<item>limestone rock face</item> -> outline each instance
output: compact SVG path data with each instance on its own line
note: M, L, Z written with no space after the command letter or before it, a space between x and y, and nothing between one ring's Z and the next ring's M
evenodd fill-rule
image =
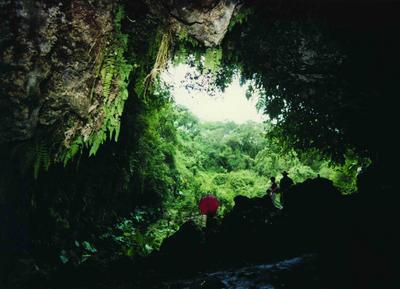
M99 73L105 54L113 39L115 7L124 2L117 0L71 0L65 1L43 0L0 0L0 143L22 141L45 136L50 143L57 145L62 144L67 148L78 137L82 137L84 141L101 129L105 119L104 107L118 94L118 87L111 87L108 99L104 96L102 81ZM156 16L178 32L183 29L206 46L218 45L225 35L232 15L239 5L237 0L168 0L162 1L142 0Z
M94 1L84 0L56 1L46 0L42 1L26 0L0 0L1 33L0 40L0 143L28 139L33 137L38 130L49 131L58 131L61 138L68 139L68 134L75 134L79 130L96 130L96 120L101 119L102 110L99 104L101 100L98 94L92 92L96 90L96 76L93 70L99 55L107 44L107 40L113 27L112 18L112 8L113 0L104 0Z
M158 14L162 14L164 18L167 18L179 32L180 29L185 28L188 34L192 36L207 47L215 46L220 44L226 33L231 19L235 11L239 6L239 0L198 0L194 1L184 0L168 0L160 1L148 0L149 6ZM158 4L154 2L159 2Z

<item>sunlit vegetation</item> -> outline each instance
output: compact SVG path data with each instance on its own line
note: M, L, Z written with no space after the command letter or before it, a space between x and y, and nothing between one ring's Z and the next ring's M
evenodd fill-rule
M175 106L171 101L168 89L159 85L155 92L159 99L157 112L143 111L147 124L135 152L131 157L130 168L134 170L136 190L143 191L143 197L157 196L162 208L158 215L158 220L154 220L151 207L142 207L134 210L131 216L122 220L115 233L114 239L128 255L148 253L159 246L164 238L173 233L185 221L192 219L204 226L204 224L197 207L199 199L206 194L215 194L221 202L219 213L221 217L232 208L234 196L241 195L250 197L264 196L269 185L269 178L274 175L280 180L282 171L287 170L295 182L301 182L308 178L314 178L318 176L329 178L345 193L355 192L355 177L362 162L354 155L349 154L343 165L334 164L317 151L309 151L300 155L293 150L285 151L276 139L268 137L268 133L275 126L270 121L263 124L251 122L239 125L232 122L202 122L186 108ZM164 103L163 107L160 111L160 103Z
M287 170L295 182L301 182L308 178L314 178L318 176L329 178L345 193L355 192L355 177L361 164L359 160L353 156L348 156L344 165L337 165L333 164L316 151L299 155L294 151L284 152L277 142L267 137L267 133L274 125L270 123L261 124L250 122L241 125L231 122L202 122L185 108L181 107L170 106L174 127L173 131L176 135L176 144L173 157L176 168L176 182L175 191L171 194L164 196L164 213L161 219L149 226L149 231L145 233L152 248L158 246L163 238L170 234L188 219L192 219L204 226L197 207L199 199L206 194L212 194L218 197L222 204L218 214L222 216L232 208L234 196L241 195L250 197L264 196L270 184L269 178L275 175L280 180L282 171Z

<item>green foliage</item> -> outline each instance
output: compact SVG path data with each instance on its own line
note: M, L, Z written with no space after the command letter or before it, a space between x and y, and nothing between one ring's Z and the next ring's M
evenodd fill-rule
M196 63L200 63L200 58L204 51L204 49L200 46L199 42L189 35L186 29L182 28L177 35L176 40L174 44L173 59L173 64L180 64L187 63L192 54Z
M196 47L200 46L199 42L189 35L185 27L182 27L177 36L177 45L191 45L192 47Z
M129 218L124 218L113 227L106 233L99 237L104 240L110 240L116 244L117 254L125 255L130 257L137 256L144 256L151 252L152 248L148 243L145 237L138 227L138 223L142 222L144 221L142 216L143 212L139 211L138 210L135 214L131 214Z
M204 58L204 68L211 71L212 72L216 72L220 67L222 56L222 50L219 48L208 48L205 53Z
M209 193L215 194L222 202L220 213L222 215L233 206L233 197L240 194L251 197L265 195L267 188L270 184L269 177L274 176L280 181L282 171L287 170L295 182L301 182L308 178L314 178L318 175L332 179L337 186L346 194L355 191L355 183L356 171L361 162L354 154L347 156L345 166L334 165L317 151L306 153L300 155L293 150L285 151L276 139L265 137L274 125L270 123L260 124L250 122L239 125L231 122L202 123L185 108L178 107L175 124L177 128L179 142L176 157L177 168L180 173L180 184L179 189L181 193L178 199L174 199L174 204L166 205L172 207L171 212L175 223L183 222L184 218L195 218L196 214L176 214L183 211L197 212L197 204L202 195Z
M240 70L243 80L253 80L252 90L258 90L262 92L259 107L275 121L274 134L282 143L286 143L289 147L301 150L317 147L328 156L337 158L349 148L345 145L340 144L344 136L342 128L343 123L339 120L334 120L329 117L334 109L347 105L343 103L345 81L338 75L339 67L345 60L346 56L333 41L329 40L329 31L326 25L316 20L305 21L301 22L295 19L281 20L273 17L277 17L261 4L250 7L245 5L231 22L230 31L221 45L222 49L221 69L213 73L215 77L215 85L223 89L232 79L232 72ZM246 21L246 25L240 25L241 21Z
M102 81L102 93L105 98L109 98L110 90L112 86L112 82L115 72L115 59L113 55L107 55L105 59L104 58L103 66L100 73Z
M242 7L234 13L228 27L228 31L231 31L235 26L244 24L247 20L249 16L253 13L254 13L253 9L250 7L248 7L244 6L246 7Z
M72 248L66 249L62 249L59 254L59 258L60 262L64 264L69 263L76 265L82 264L95 254L97 253L97 249L92 244L87 241L80 242L76 240L74 241L74 245Z
M45 140L41 139L36 139L35 144L34 154L35 158L33 166L34 172L34 178L37 179L41 170L45 170L46 171L48 170L51 163L51 158L49 149L48 145Z
M140 96L133 93L128 100L127 108L123 115L124 119L119 142L108 141L103 145L103 149L97 153L95 157L89 157L87 153L82 153L79 158L72 159L73 155L79 152L79 143L71 149L70 165L64 166L57 164L52 165L46 174L40 175L37 181L22 185L29 191L17 195L26 195L31 197L27 210L33 223L32 243L40 250L51 250L61 262L81 263L94 254L86 243L76 247L72 238L78 237L88 242L105 257L112 258L117 255L139 256L148 254L152 250L158 247L164 237L172 232L171 225L159 220L164 214L164 203L174 198L178 191L179 175L175 161L175 148L177 143L175 123L175 114L168 90L160 86L145 103ZM97 237L108 233L109 237L101 239ZM41 163L45 165L44 158Z
M52 156L53 152L51 148L49 140L41 137L37 137L30 140L24 141L14 146L11 151L10 156L13 160L13 162L19 163L21 172L28 175L33 175L34 179L38 179L41 172L49 170L50 166L53 162Z
M364 158L360 157L352 151L348 151L346 154L344 163L339 165L325 162L321 167L320 171L320 175L327 178L332 180L335 186L336 186L345 194L350 194L355 192L357 188L356 182L358 173L361 168L364 168L369 166L371 162L368 158Z
M397 58L398 43L393 41L392 32L377 29L372 31L353 29L344 29L329 17L299 17L299 15L309 15L306 6L293 9L289 3L282 3L275 8L260 1L250 3L245 1L240 9L235 12L229 26L229 30L221 45L222 54L211 53L190 40L185 31L180 32L174 53L177 63L185 62L198 66L202 73L209 72L216 88L224 89L232 79L232 75L240 71L243 81L252 80L252 91L258 90L262 96L258 107L273 119L276 124L271 134L279 139L281 145L299 152L317 148L324 156L343 165L348 150L356 150L357 154L369 157L378 156L371 151L379 149L379 155L385 155L386 162L390 164L390 155L385 148L395 144L382 141L394 128L394 105L388 106L397 90L393 78L397 65L390 58ZM389 65L377 69L376 59L383 55ZM389 53L380 45L383 36L390 45ZM206 64L201 63L204 55Z
M89 155L95 155L99 147L108 138L117 141L119 136L120 128L120 118L124 109L124 104L127 99L129 94L127 89L129 77L134 65L128 64L125 56L125 52L127 48L128 36L121 32L121 21L124 15L123 9L120 5L117 9L114 20L114 34L111 45L107 49L106 55L100 72L102 85L102 92L104 99L104 119L101 129L87 141L87 144L90 148ZM75 149L73 146L71 149Z
M63 157L63 163L65 167L67 165L69 161L71 161L78 152L80 152L84 144L82 137L78 137L71 145L70 147L65 153Z
M139 31L129 39L119 30L118 19L122 19L122 14L116 16L116 24L111 42L104 54L104 60L99 71L99 80L102 84L102 97L104 101L104 117L101 128L97 134L88 139L77 138L60 157L64 162L64 167L57 163L51 166L46 174L40 175L36 182L32 183L26 178L29 185L23 184L28 191L17 188L10 191L10 195L27 196L31 198L24 216L29 214L33 228L30 236L35 247L40 252L48 251L59 259L77 264L83 260L82 245L77 249L71 236L76 236L88 242L104 256L111 258L118 254L137 256L148 253L153 247L151 235L158 235L157 230L145 229L150 225L155 228L154 224L163 213L161 209L163 201L175 193L178 174L175 165L175 141L174 114L168 91L159 86L156 80L148 91L147 100L135 92L155 63L158 49L155 37L158 25L151 22L146 18L133 22L127 21L127 25L136 25L132 31ZM130 223L123 229L115 226L129 218L129 212L136 212L138 207L147 212L141 220L132 219L134 229L129 233ZM124 237L106 243L98 237L108 232L113 227L115 237ZM42 166L47 164L42 156L38 163ZM18 178L14 178L9 184L18 184ZM128 76L130 95L128 100ZM34 164L34 152L31 159ZM162 238L158 237L158 246ZM26 146L21 146L22 152ZM103 150L97 150L101 145ZM125 229L125 234L120 232ZM30 146L34 150L36 146Z
M61 158L65 166L79 150L80 151L85 147L89 148L89 156L95 155L101 145L108 139L117 141L120 133L120 122L126 100L128 99L128 85L130 73L138 65L133 62L129 63L125 56L127 50L128 40L128 35L123 33L121 29L121 22L124 17L124 11L121 5L116 8L114 19L114 30L112 36L110 36L110 43L102 54L104 54L103 61L99 63L99 80L102 88L101 95L103 111L103 117L101 127L93 134L86 139L79 137L75 140L65 152L61 154Z

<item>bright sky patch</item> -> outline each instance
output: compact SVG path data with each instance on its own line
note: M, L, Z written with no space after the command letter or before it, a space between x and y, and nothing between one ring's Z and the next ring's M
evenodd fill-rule
M223 93L218 91L214 95L210 95L206 90L200 91L187 89L184 84L185 76L195 69L187 65L182 64L177 66L170 66L168 70L162 74L162 79L172 86L172 95L176 103L188 108L193 113L203 121L232 121L236 123L243 123L247 121L262 122L266 117L257 111L256 104L259 96L255 95L248 100L245 96L248 84L240 86L239 79L236 77Z

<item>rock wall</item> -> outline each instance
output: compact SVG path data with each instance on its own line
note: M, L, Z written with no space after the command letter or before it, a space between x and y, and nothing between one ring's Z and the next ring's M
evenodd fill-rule
M0 143L30 139L40 131L51 132L62 140L66 140L79 131L85 130L89 131L96 130L102 117L101 96L97 89L99 84L95 71L113 29L113 0L90 1L86 0L56 1L35 1L21 0L11 1L1 0L0 5L2 23L1 27L0 50L1 67L0 74Z

